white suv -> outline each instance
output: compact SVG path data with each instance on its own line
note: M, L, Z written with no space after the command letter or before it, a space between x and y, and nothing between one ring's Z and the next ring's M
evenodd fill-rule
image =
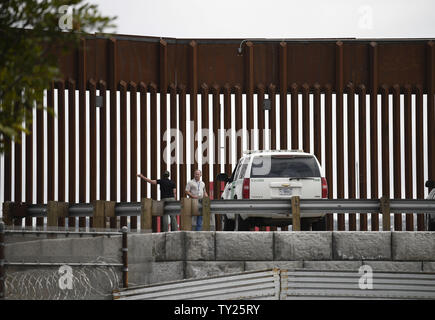
M218 175L218 180L227 182L221 199L288 199L295 195L301 198L309 198L316 199L327 198L328 190L326 179L321 176L320 164L314 155L298 150L264 150L260 151L245 151L243 157L239 160L230 178L224 173ZM224 216L224 230L249 230L250 225L286 226L290 224L290 220L279 214L267 214L263 216L244 214L237 215L229 213ZM313 223L313 229L325 230L325 223L324 214L307 214L301 216L301 226L303 230L308 230L311 223Z

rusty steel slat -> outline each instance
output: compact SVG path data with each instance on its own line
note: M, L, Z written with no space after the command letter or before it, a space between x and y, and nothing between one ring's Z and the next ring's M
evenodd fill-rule
M412 113L411 94L412 94L410 85L405 85L404 89L405 91L404 117L405 143L405 194L405 199L413 199L413 184L412 167L413 163L412 158ZM413 231L413 214L406 214L406 231Z
M88 82L89 94L89 148L90 152L89 157L89 162L90 194L89 198L91 202L95 201L97 198L97 166L96 151L97 147L96 138L96 83L94 79L90 79ZM92 228L94 225L94 221L93 217L89 217L89 224Z
M415 149L416 153L415 160L416 158L417 182L417 199L424 199L424 165L423 142L423 87L420 85L416 85L416 100L415 123L415 131L416 129L415 138L416 144ZM417 217L417 231L424 231L425 227L424 222L424 216L420 213Z
M417 199L424 199L424 166L423 133L423 89L421 85L416 85L416 110L415 117L416 121L415 125L416 149L416 167ZM419 214L417 217L417 227L418 231L425 231L424 216Z
M248 133L249 137L251 136L251 130L254 129L254 114L253 105L254 83L254 46L252 42L248 40L245 47L246 49L244 54L245 60L245 73L246 79L245 83L246 97L246 121ZM253 145L251 139L249 138L249 143L247 146L248 149L251 149Z
M270 84L268 88L269 99L271 100L271 109L269 112L269 125L270 139L269 137L270 145L270 149L275 151L276 147L276 118L277 114L276 109L276 87L274 84ZM249 150L249 145L248 148Z
M68 95L68 142L69 145L68 150L68 161L69 165L68 174L68 190L69 188L68 197L68 202L72 203L76 202L76 118L75 113L76 109L75 82L72 78L67 81ZM73 217L68 218L68 227L75 227L75 223L76 219Z
M198 94L198 46L196 41L191 41L189 45L190 49L191 68L190 71L190 115L193 120L194 125L193 128L194 129L191 133L191 142L193 139L193 151L190 152L193 157L191 161L195 170L198 166L197 158L195 155L198 150L198 140L194 138L198 128L198 108L197 104Z
M310 116L310 101L309 97L310 91L310 86L306 83L305 82L302 86L302 125L303 131L302 135L303 139L303 148L304 152L308 152L309 153L311 152L310 139L310 123L311 125Z
M141 147L140 154L141 163L140 164L140 168L139 172L147 176L147 155L148 157L147 148L147 119L148 115L147 110L147 86L142 82L139 83L140 101L140 143ZM141 199L147 197L147 193L148 183L142 179L140 179L140 195Z
M44 202L44 146L44 110L41 108L36 110L36 155L37 159L36 164L36 203L41 204L45 203ZM43 226L44 218L38 217L36 220L36 226ZM4 176L7 178L7 175ZM6 187L6 180L5 185Z
M58 111L57 115L58 119L58 142L57 146L58 156L58 174L57 178L58 184L58 201L62 202L66 201L65 196L65 176L66 172L65 167L65 111L65 85L64 81L57 82L58 94ZM58 218L58 227L65 227L65 218Z
M127 202L127 83L121 80L119 84L120 96L120 153L120 177L121 181L120 192L120 202ZM121 217L121 219L124 223L127 217ZM121 228L126 225L121 223Z
M150 179L155 180L158 178L157 165L157 143L159 140L157 129L158 114L157 113L157 86L155 83L151 83L149 87L150 89L150 140L151 164L150 162L151 168ZM157 201L157 185L151 185L151 198ZM157 232L158 228L157 224L158 222L157 217L152 217L152 228L153 232Z
M428 93L427 100L427 137L435 137L435 105L434 101L435 95L435 42L431 40L427 43L426 50L426 70L427 92ZM428 139L428 179L435 181L435 139Z
M96 118L96 84L95 80L91 79L89 81L89 96L90 100L89 107L89 138L90 160L89 165L90 188L90 200L91 202L97 199L97 157L96 153L97 149L96 132L96 125L97 127Z
M177 129L177 89L174 83L169 84L170 100L170 127L173 131ZM171 159L173 159L170 165L170 178L177 184L177 164L178 162L177 157L177 153L176 142L177 137L175 134L173 141L169 141L175 145L174 149L170 151L170 155ZM183 189L179 189L181 197L183 196Z
M355 180L356 176L355 169L355 108L355 90L353 84L349 83L347 86L347 123L348 127L347 132L348 171L348 175L347 179L348 185L348 198L352 199L356 199L356 189ZM356 231L356 213L349 213L349 231Z
M279 115L280 125L280 149L284 150L288 150L287 132L288 128L287 119L287 45L285 42L281 42L279 46L279 59L280 91L280 111Z
M321 131L322 127L321 120L321 106L320 85L316 82L314 85L314 103L313 108L314 130L314 153L316 157L320 163L322 162L321 141Z
M134 82L130 82L128 88L130 92L130 151L130 201L134 202L138 201L137 196L137 179L136 177L138 172L137 159L137 86ZM131 216L130 221L131 229L137 229L137 216Z
M106 91L107 87L105 82L101 80L98 84L99 93L102 98L102 105L99 110L100 120L100 155L99 153L100 159L100 193L99 200L107 200L107 188L106 190L107 182L107 129L107 104Z
M202 144L206 143L208 144L206 158L203 152L199 153L202 159L202 179L205 183L205 187L208 194L211 194L209 182L210 180L210 176L209 172L210 166L210 154L211 150L210 147L211 141L210 143L211 136L209 130L209 88L205 83L201 85L201 103L202 129L201 134Z
M161 146L160 150L162 150L160 157L160 171L162 172L168 169L167 159L168 149L169 151L167 140L163 139L164 135L167 130L167 102L168 82L167 77L168 69L167 48L167 44L165 40L160 40L159 46L160 54L160 71L159 69L160 77L159 87L160 91L160 126Z
M225 165L225 171L229 177L232 173L232 141L231 122L231 89L228 84L226 84L223 91L224 93L224 127L225 131L224 132L224 140L223 142L225 158L224 157Z
M326 178L328 185L328 198L333 200L333 160L332 137L332 87L330 84L326 84L325 87L325 164L326 162L325 169ZM333 214L331 213L326 216L327 228L328 232L333 230ZM292 98L293 100L293 93ZM292 107L293 109L293 102ZM293 117L292 120L293 123Z
M291 94L291 141L291 148L295 150L299 149L299 120L298 122L299 114L299 105L298 92L298 88L297 84L293 83L290 88Z
M50 87L47 91L47 107L53 109L53 114L47 111L47 172L47 200L50 201L54 200L54 188L55 180L54 169L55 165L54 154L54 97L54 84L55 83L51 82Z
M87 48L85 39L80 39L80 46L78 50L78 70L77 68L78 76L79 98L79 135L79 144L78 142L79 150L79 202L83 203L86 202L86 180L88 172L86 166L87 151L86 148L86 94L87 86L86 88L87 73L86 52ZM86 227L86 217L79 217L79 227L82 228Z
M370 137L371 179L371 198L375 199L379 197L378 184L378 126L377 128L378 118L377 114L378 112L377 98L378 88L378 47L376 42L370 42L369 51L371 71L371 84L370 107ZM371 213L371 231L379 231L379 213Z
M220 182L216 181L216 177L219 172L220 174L220 147L219 130L221 126L220 119L220 88L216 85L212 85L213 103L213 123L214 145L214 149L213 180L213 184L214 188L213 195L213 199L220 199Z
M398 199L402 198L401 187L402 189L401 176L401 124L400 117L401 119L400 104L400 86L396 84L393 87L393 148L393 165L394 193L394 198ZM395 213L394 216L394 231L402 231L402 215Z
M12 184L12 145L11 140L10 138L6 136L4 146L5 144L4 163L4 201L11 201L12 192L11 188Z
M110 201L117 201L117 185L118 181L117 176L117 157L118 153L117 148L118 144L117 139L117 94L118 72L117 56L118 54L118 43L116 39L110 38L108 41L108 63L107 67L109 76L108 75L110 94L110 125L109 129L110 135L110 196ZM110 220L110 228L117 228L117 218L113 216Z
M367 199L367 145L366 140L367 136L366 117L366 88L363 84L358 87L358 93L359 123L359 137L358 135L359 143L359 181L360 199ZM360 213L360 231L368 231L368 218L366 213Z
M31 123L26 123L26 126L30 133L26 135L26 145L25 150L26 154L25 165L25 176L26 174L25 183L25 201L28 205L33 203L33 163L34 159L33 152L33 115L32 117L33 109L30 117ZM30 217L25 217L25 226L33 226L33 219ZM28 120L30 119L25 119Z
M187 138L186 133L187 135L186 102L186 86L182 83L179 87L179 130L181 131L182 137L180 137L181 141L178 141L182 152L180 154L180 174L179 178L180 184L180 191L184 198L185 196L185 189L187 182L187 153L186 148L187 142Z
M337 198L341 199L344 198L344 151L343 128L344 124L343 111L343 93L344 89L343 63L343 43L339 40L335 45L335 59L336 63L335 74L336 109L336 147L337 169ZM338 230L345 230L345 214L338 214Z
M265 90L263 84L259 84L258 86L257 84L257 113L258 135L258 146L259 150L263 150L265 147L265 112L263 107L264 103L264 94ZM237 160L239 159L238 157Z
M22 144L15 141L14 142L14 201L17 202L22 202ZM15 221L21 225L21 219L15 219ZM18 114L19 111L16 105L15 107L14 107Z
M387 85L382 85L381 88L382 98L381 121L382 158L382 195L389 200L390 196L390 174L389 155L390 155L389 146L389 89ZM385 231L391 231L389 230L382 230Z
M243 116L242 107L242 89L239 85L235 85L235 124L236 134L238 133L239 135L236 140L236 152L237 160L241 159L242 153L243 143L242 128L243 130L242 123Z

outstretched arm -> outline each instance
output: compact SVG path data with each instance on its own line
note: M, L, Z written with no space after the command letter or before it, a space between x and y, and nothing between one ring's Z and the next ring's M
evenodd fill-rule
M149 179L140 173L136 175L138 176L138 177L145 180L147 182L153 184L157 184L157 182L158 181Z

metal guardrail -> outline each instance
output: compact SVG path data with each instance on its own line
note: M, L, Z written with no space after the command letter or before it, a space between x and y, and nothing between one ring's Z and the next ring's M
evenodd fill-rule
M200 300L255 299L270 299L274 300L279 299L280 285L279 269L265 271L247 272L239 274L212 277L205 279L200 279L186 280L156 284L154 285L132 287L113 292L113 298L117 300L181 300Z
M218 276L201 279L184 280L130 288L113 291L113 298L117 300L152 300L156 299L175 300L183 299L204 300L230 300L234 299L243 300L255 299L260 300L321 299L435 299L435 273L423 273L373 272L373 289L361 289L359 285L361 274L354 270L344 271L326 271L299 269L288 270L273 269Z

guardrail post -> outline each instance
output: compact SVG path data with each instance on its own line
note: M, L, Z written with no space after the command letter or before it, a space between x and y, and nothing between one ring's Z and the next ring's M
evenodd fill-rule
M127 226L123 226L122 229L122 257L123 265L122 269L123 275L123 286L124 288L128 288L128 237L127 239L128 230Z
M292 217L292 225L293 231L301 231L301 227L300 210L300 200L299 196L293 196L291 197Z
M208 197L206 197L202 199L202 210L203 222L202 231L210 231L210 198Z
M105 205L105 201L103 200L97 200L93 201L93 213L92 228L99 228L104 229L106 226Z
M383 220L383 231L390 231L391 226L390 223L390 202L389 198L383 197L380 199L380 203Z
M191 209L192 205L191 204L192 202L190 198L182 198L181 201L181 224L180 229L183 231L191 231L192 227Z
M104 214L105 218L110 218L114 219L116 223L115 207L116 203L115 201L104 201ZM106 227L106 223L104 223L104 227ZM110 228L112 228L112 225L110 225ZM115 227L116 229L116 225L115 223ZM104 220L105 221L107 219L104 219Z
M142 198L141 203L141 220L140 225L141 223L141 230L151 230L152 233L152 212L153 200L148 198Z
M5 226L4 222L0 220L0 300L4 300L5 298Z

